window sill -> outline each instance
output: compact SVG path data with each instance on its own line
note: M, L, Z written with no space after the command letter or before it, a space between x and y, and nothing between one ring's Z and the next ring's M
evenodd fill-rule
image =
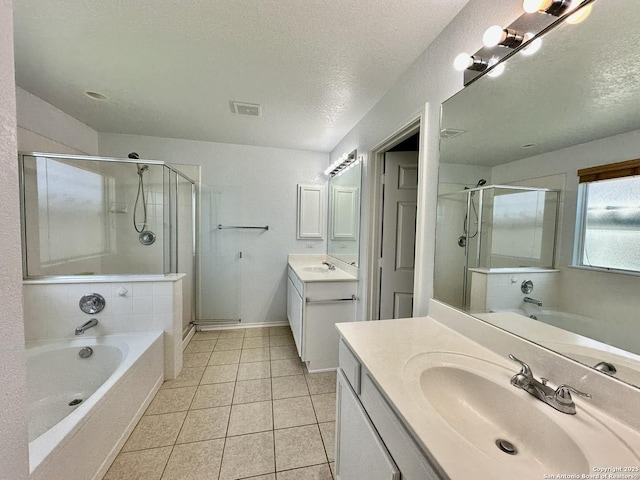
M615 269L609 268L598 267L594 267L579 265L568 265L567 268L594 272L624 275L627 276L640 277L640 272L635 271Z

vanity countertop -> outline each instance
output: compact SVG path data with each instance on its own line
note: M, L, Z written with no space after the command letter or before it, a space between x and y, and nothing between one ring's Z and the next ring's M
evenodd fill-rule
M488 364L496 365L498 374L492 378L508 390L512 388L538 413L552 417L560 428L571 430L571 426L585 418L586 414L580 415L582 409L587 410L587 401L580 399L575 400L579 415L566 415L556 411L522 391L510 386L510 378L520 370L518 365L477 343L430 317L336 324L342 337L354 352L420 447L435 461L451 480L475 478L509 479L518 478L544 478L544 475L573 474L577 472L552 471L524 472L516 457L506 456L499 461L485 454L474 444L470 444L449 427L441 417L425 406L426 399L415 395L415 385L408 384L406 377L408 366L413 360L426 354L451 354L480 359ZM633 448L633 452L605 452L591 468L610 466L640 466L640 433L599 411L589 409L587 414L592 415L597 412L597 423L605 424L614 435ZM579 443L592 451L596 443L601 450L607 448L595 432L592 438L578 438ZM495 415L500 418L504 405L495 405ZM443 387L434 384L435 389ZM530 428L535 432L536 426Z
M338 266L333 270L320 271L323 267L322 261L325 261L325 257L320 255L289 255L288 264L302 282L332 282L357 281L357 277L350 273L342 269Z

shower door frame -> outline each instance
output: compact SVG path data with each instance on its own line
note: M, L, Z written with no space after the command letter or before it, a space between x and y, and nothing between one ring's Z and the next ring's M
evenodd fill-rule
M481 257L482 235L483 231L482 227L482 223L484 200L484 191L491 189L502 189L520 191L551 192L556 194L556 200L555 217L553 246L552 257L553 263L552 268L557 262L557 247L560 209L560 197L561 191L557 189L547 188L516 186L514 185L486 185L481 187L469 188L459 193L466 193L467 197L466 217L465 252L465 257L463 273L462 296L462 309L468 312L469 308L467 297L468 289L469 263L469 237L471 218L471 210L472 194L478 192L478 199L477 242L475 259L476 261L476 268L479 268Z
M169 165L165 161L138 159L79 155L38 152L19 151L18 155L21 229L21 239L23 274L23 280L48 279L63 279L77 276L69 275L50 275L32 276L28 275L27 241L26 236L26 207L25 170L24 157L42 157L54 159L120 163L143 164L160 166L188 181L191 185L191 194L192 198L191 211L192 223L191 227L192 247L191 251L192 263L192 272L191 319L190 324L194 325L198 291L197 283L197 263L196 259L197 251L197 185L195 181L183 173ZM171 221L170 228L175 228L175 262L176 272L171 272L171 256L174 250L171 240L172 236L171 229L167 238L162 237L166 244L165 248L170 254L163 253L163 265L162 270L164 275L178 272L178 226L176 220L175 225ZM111 276L137 276L141 274L111 274L107 275L95 275L91 278ZM171 186L169 181L167 189L169 197L168 205L171 205ZM175 185L176 207L178 198L178 183L176 180ZM169 265L167 265L167 255L169 259ZM163 180L163 195L165 190Z

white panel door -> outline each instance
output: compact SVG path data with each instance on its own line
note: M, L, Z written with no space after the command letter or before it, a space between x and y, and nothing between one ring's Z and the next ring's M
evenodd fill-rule
M385 158L383 222L380 302L380 319L401 318L411 317L413 312L413 292L415 253L418 170L418 152L386 152Z
M336 461L335 465L338 480L400 480L400 473L379 436L341 370L338 368L336 427Z

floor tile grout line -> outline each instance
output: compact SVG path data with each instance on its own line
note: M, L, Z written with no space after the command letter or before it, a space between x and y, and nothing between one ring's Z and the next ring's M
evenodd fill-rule
M221 473L224 459L224 455L226 447L226 443L228 436L227 436L229 428L233 406L233 400L235 393L237 382L237 374L236 377L236 381L234 381L234 385L233 390L231 396L231 400L232 404L229 408L229 416L227 421L227 425L225 431L222 453L220 460L220 465L218 469L218 474L215 480L219 480Z
M274 478L277 478L276 470L277 470L276 442L275 437L275 411L274 407L273 388L273 379L274 377L270 375L271 396L272 416L272 427L273 427L272 431L273 453L273 462Z
M165 463L160 476L160 480L162 480L162 476L163 477L170 460L173 453L174 447L176 445L172 445L174 446L171 446L171 450L169 453L169 457L168 455L167 460Z

